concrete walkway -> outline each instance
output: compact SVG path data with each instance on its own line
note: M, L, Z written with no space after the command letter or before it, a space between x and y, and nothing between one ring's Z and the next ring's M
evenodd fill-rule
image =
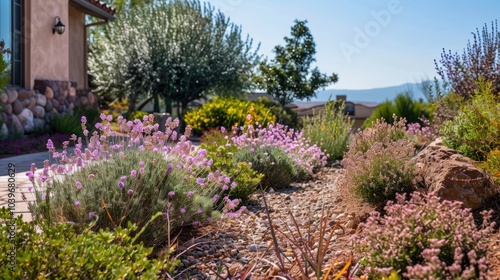
M35 163L38 169L42 169L44 160L49 159L49 152L41 152L39 153L30 154L0 159L0 207L9 207L9 187L9 181L15 184L14 199L14 203L10 205L10 206L14 206L13 212L17 215L23 215L23 220L28 221L32 219L31 215L28 209L28 203L23 200L23 193L27 201L33 201L35 196L27 190L32 185L25 173L30 170L31 163ZM10 172L12 175L8 176Z

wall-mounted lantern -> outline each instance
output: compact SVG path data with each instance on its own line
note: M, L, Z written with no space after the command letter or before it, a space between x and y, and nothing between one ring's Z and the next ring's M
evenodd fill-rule
M54 19L53 32L54 35L57 31L58 34L63 34L65 30L65 26L61 21L60 17L58 16L57 15Z

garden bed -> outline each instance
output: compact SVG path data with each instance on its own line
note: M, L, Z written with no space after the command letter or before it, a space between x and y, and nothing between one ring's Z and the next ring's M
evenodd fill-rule
M201 243L181 256L182 263L178 270L180 279L184 279L188 276L192 279L231 279L229 278L217 278L217 273L224 277L238 277L238 273L243 272L255 263L250 279L265 279L272 275L279 275L279 271L274 267L278 262L272 247L272 240L261 194L254 194L251 203L238 219L226 218L211 225L195 229L185 229L182 240L187 243L184 247L200 242ZM350 191L342 188L338 181L344 170L330 167L325 167L310 180L293 184L291 188L276 191L265 194L271 211L271 217L278 228L285 229L284 223L292 224L292 220L288 211L290 210L298 221L310 220L313 224L318 224L323 209L330 212L329 218L331 222L338 221L344 230L336 230L334 239L327 253L328 265L338 259L334 272L339 271L352 255L349 239L356 231L360 229L360 225L374 208L360 199L353 196ZM500 271L500 234L497 230L492 237L488 252L492 275L490 279L499 279ZM494 218L498 224L500 220L500 205L496 202L500 199L498 195L488 203L488 208L495 211ZM292 257L292 245L283 238L278 241L285 256ZM353 259L353 270L357 260ZM305 224L301 230L305 231ZM288 262L289 268L292 263Z

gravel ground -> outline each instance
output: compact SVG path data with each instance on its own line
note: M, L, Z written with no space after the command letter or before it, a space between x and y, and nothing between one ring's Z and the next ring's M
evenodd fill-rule
M343 190L338 182L343 170L331 167L327 167L318 172L312 179L305 182L293 184L290 188L268 192L265 197L269 206L272 222L278 230L277 237L280 249L287 258L284 263L294 279L301 279L297 266L293 266L295 260L293 250L297 248L287 241L287 236L297 236L299 230L305 236L309 228L314 228L321 220L322 214L328 220L327 228L333 230L333 237L325 258L328 267L335 262L333 274L339 271L352 256L349 241L350 236L358 230L358 225L365 220L369 212L375 209L371 206L352 196L349 191ZM181 264L176 273L175 279L242 279L242 274L248 269L253 269L247 279L270 279L280 274L277 265L279 261L276 257L263 200L261 194L255 194L252 198L247 210L237 218L224 218L208 226L182 232L180 251L186 249L190 246L195 245L181 256ZM500 279L500 234L498 230L492 237L488 254L492 266L490 279ZM488 206L496 211L495 218L500 221L500 209L498 197ZM310 231L313 237L310 246L313 250L318 248L318 231ZM294 224L291 215L296 219L299 229Z

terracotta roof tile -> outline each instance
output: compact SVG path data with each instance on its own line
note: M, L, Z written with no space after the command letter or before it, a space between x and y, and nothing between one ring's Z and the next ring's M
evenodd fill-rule
M99 0L85 0L88 2L98 7L108 13L112 15L114 15L116 11L117 10L113 7Z

